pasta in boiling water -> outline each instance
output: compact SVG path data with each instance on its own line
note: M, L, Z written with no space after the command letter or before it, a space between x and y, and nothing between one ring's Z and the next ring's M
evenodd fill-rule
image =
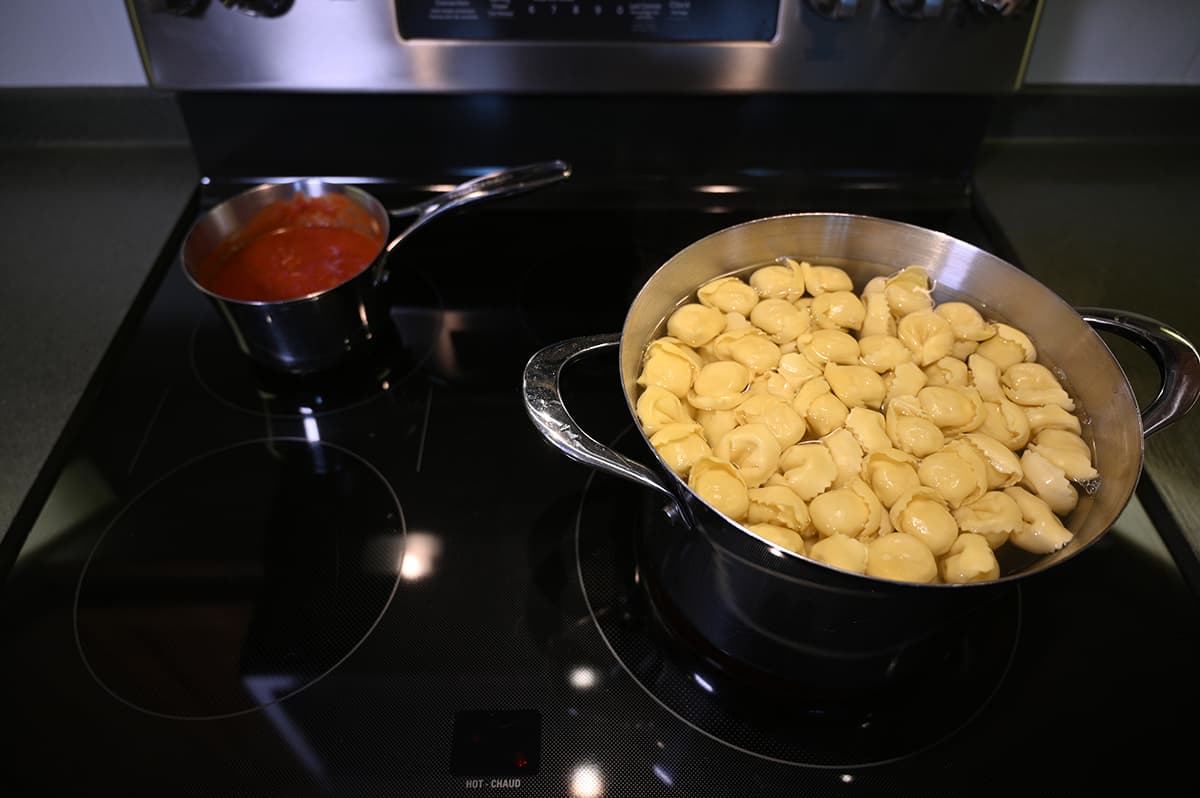
M928 272L917 264L871 280L857 293L848 272L840 268L785 257L706 282L667 317L664 334L646 346L637 380L636 418L660 457L706 504L772 545L846 572L895 581L962 584L1000 578L999 551L1008 546L1041 556L1061 549L1074 537L1063 521L1101 478L1075 400L1059 374L1039 361L1035 342L1021 329L988 318L966 301L935 302Z

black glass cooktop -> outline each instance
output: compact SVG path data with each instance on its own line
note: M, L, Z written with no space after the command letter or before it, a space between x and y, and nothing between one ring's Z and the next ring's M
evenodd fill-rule
M676 532L652 492L581 467L547 445L525 416L520 389L523 365L536 349L567 337L620 330L626 305L657 266L691 240L739 221L784 211L845 210L914 221L997 251L1003 242L978 219L966 192L861 183L819 192L596 190L580 176L563 186L442 217L403 243L387 291L392 327L366 362L310 379L263 374L240 355L218 315L183 279L171 241L60 449L51 491L8 578L0 619L0 704L8 728L0 773L4 795L407 796L486 795L571 796L942 795L1154 782L1192 754L1187 724L1200 709L1200 613L1173 566L1124 534L1112 534L1082 557L1002 592L873 678L870 691L763 675L723 656L692 635L641 565L640 539ZM611 351L573 365L562 386L577 417L596 437L640 456ZM400 183L366 186L391 205L419 198ZM212 204L240 186L206 185L189 213Z

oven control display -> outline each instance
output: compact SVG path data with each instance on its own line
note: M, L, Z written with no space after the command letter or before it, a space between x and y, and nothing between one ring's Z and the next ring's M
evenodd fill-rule
M527 40L540 41L693 41L770 41L775 35L780 0L663 0L659 2L640 2L625 0L422 0L395 0L400 34L405 39Z

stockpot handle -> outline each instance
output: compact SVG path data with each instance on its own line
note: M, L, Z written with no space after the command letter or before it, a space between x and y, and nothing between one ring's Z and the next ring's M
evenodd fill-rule
M1081 307L1076 309L1084 320L1093 327L1116 334L1135 343L1154 359L1161 377L1161 387L1159 393L1142 412L1143 433L1147 437L1162 428L1178 420L1192 408L1200 397L1200 355L1194 345L1175 329L1156 319L1132 312L1093 307Z
M677 498L657 474L649 468L596 441L579 426L565 407L560 387L562 371L567 364L579 357L620 344L620 334L602 334L573 338L546 346L531 357L524 370L523 388L526 411L536 427L547 440L574 460L653 489L663 494L678 507Z

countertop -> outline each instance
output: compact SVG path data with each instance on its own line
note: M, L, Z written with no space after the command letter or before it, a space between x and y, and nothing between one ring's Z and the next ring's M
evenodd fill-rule
M13 131L12 117L0 125L0 208L5 244L0 261L5 276L0 301L0 415L0 533L10 528L136 294L200 178L187 138L155 99L149 130L112 122L101 140L52 135L30 145L26 130ZM1200 250L1200 151L1195 138L1165 136L1095 140L1057 137L997 137L985 142L976 172L976 191L1005 233L1019 263L1071 303L1137 311L1171 324L1193 341L1200 341L1199 286L1191 261ZM1178 534L1200 553L1200 409L1148 440L1146 470L1156 490L1138 495L1152 514L1165 512ZM1140 399L1153 395L1156 376L1150 361L1132 346L1113 342ZM72 122L58 119L57 133L69 132ZM1194 564L1184 570L1196 586Z
M977 192L1006 234L1019 264L1071 304L1141 312L1169 325L1200 347L1200 284L1193 263L1200 248L1200 155L1195 139L1165 137L1156 139L1098 140L1043 139L997 140L985 143L976 172ZM1143 481L1138 496L1162 531L1166 525L1167 543L1194 589L1200 589L1196 557L1200 555L1200 410L1198 406L1179 421L1147 438ZM1125 370L1143 408L1160 386L1152 360L1130 343L1103 335Z
M0 96L0 271L0 459L0 535L8 532L122 321L200 178L186 134L165 97L135 92L106 92L6 93Z

